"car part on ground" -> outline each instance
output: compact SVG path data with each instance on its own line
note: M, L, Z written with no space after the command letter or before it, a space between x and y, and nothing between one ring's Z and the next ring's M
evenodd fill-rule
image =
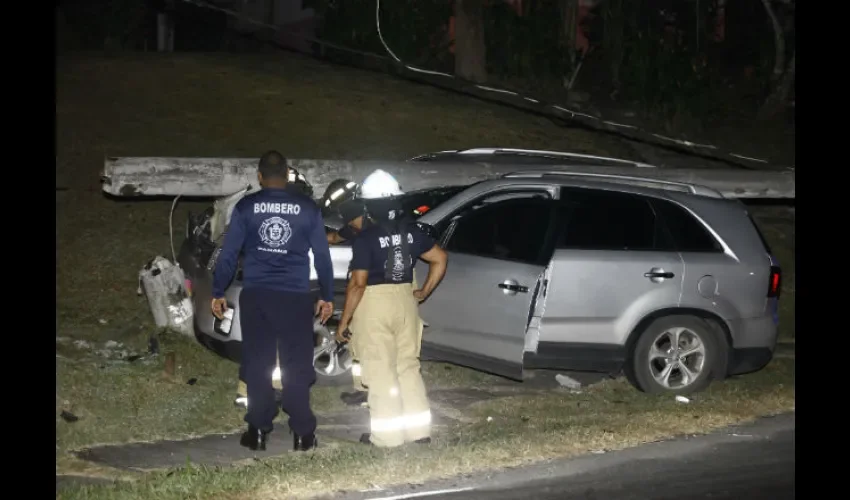
M156 256L139 271L139 286L137 293L146 297L157 327L170 329L188 336L193 336L193 326L194 311L191 298L191 282L186 277L182 269L164 257Z

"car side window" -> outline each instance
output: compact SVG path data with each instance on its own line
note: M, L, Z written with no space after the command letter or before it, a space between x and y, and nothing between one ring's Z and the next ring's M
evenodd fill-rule
M671 237L657 219L654 211L648 200L642 196L611 191L584 189L563 189L561 196L560 212L562 216L556 246L562 249L627 251L675 251Z
M455 217L455 223L445 247L447 251L497 259L536 264L540 263L544 249L552 215L552 202L546 197L524 197L473 205Z
M701 222L697 220L683 208L675 203L659 199L653 199L652 204L656 212L668 229L674 240L678 251L685 252L709 252L714 253L723 251L722 247Z

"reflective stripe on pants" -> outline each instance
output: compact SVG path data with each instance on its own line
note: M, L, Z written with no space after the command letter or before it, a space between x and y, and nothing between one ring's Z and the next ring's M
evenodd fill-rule
M360 364L359 359L356 353L356 349L353 344L353 342L351 342L348 347L352 357L352 377L353 389L356 391L367 391L368 389L363 385L362 381L362 377Z
M354 315L351 325L353 346L359 357L362 381L368 389L368 402L370 411L372 443L380 447L391 447L430 436L430 408L424 383L421 376L419 358L423 325L419 317L418 305L414 297L412 284L368 285Z
M240 363L239 378L240 376L237 387L237 396L247 398L247 385L244 380L245 376L243 373L244 371L244 365ZM280 370L280 365L279 356L278 354L276 364L276 371L273 372L272 381L273 388L277 390L282 390L282 374ZM281 375L281 378L275 377L276 373Z

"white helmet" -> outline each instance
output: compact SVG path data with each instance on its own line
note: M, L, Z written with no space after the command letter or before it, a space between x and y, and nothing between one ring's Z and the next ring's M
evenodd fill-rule
M397 180L391 175L385 171L377 169L365 178L360 187L360 198L365 199L375 199L396 196L404 194Z

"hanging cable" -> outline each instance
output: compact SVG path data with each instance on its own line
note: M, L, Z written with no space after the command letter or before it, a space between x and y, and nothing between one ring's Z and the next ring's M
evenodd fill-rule
M677 139L650 132L633 125L618 123L596 116L542 101L515 91L466 82L476 89L492 94L503 94L536 105L534 109L492 97L483 97L464 88L455 88L457 84L465 82L452 74L420 68L407 64L392 51L383 36L380 23L380 0L376 0L376 25L377 33L383 47L393 63L410 72L437 76L449 79L454 86L426 80L420 82L490 100L561 120L572 120L593 130L621 135L628 139L662 147L677 149L686 154L732 163L743 168L753 168L752 163L761 164L763 168L771 165L768 160L722 150L714 145L698 143L683 139ZM179 0L185 3L224 13L230 16L258 26L271 29L290 38L309 42L352 54L386 60L387 58L378 54L353 49L309 36L282 32L278 26L257 21L242 13L214 5L205 0ZM795 166L783 167L793 171ZM736 160L746 160L747 164Z
M179 267L176 257L173 234L173 217L174 211L178 201L182 194L178 194L174 199L172 203L169 215L169 234L170 242L172 257L172 262Z

